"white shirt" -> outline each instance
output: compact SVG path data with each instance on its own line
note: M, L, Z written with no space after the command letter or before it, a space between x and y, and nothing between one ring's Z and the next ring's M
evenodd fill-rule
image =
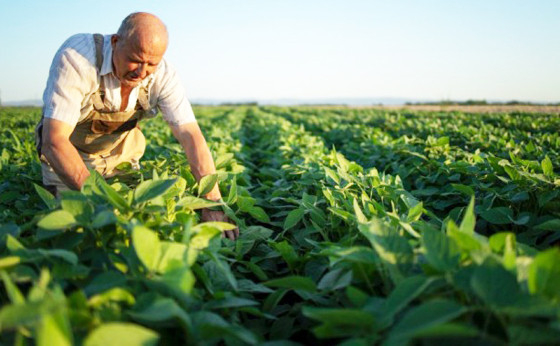
M104 35L103 64L99 75L96 66L96 50L92 34L77 34L66 40L56 53L52 63L43 97L44 106L43 113L45 117L59 120L74 126L89 114L94 107L90 96L98 90L102 77L105 87L105 106L115 111L119 110L121 105L120 82L113 73L111 35ZM134 109L137 101L140 86L148 85L151 115L156 116L158 108L162 112L164 119L171 125L178 125L196 121L192 108L186 96L185 90L181 83L175 70L166 60L162 59L156 70L131 91L128 104L126 110Z

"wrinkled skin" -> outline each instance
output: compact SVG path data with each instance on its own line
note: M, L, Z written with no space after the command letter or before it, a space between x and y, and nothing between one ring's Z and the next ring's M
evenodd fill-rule
M136 20L136 28L134 34L127 38L116 34L111 37L111 43L113 50L113 69L116 76L121 82L121 87L125 87L132 88L138 85L141 81L154 72L161 61L166 50L168 42L166 29L162 22L155 16L148 14L142 14Z

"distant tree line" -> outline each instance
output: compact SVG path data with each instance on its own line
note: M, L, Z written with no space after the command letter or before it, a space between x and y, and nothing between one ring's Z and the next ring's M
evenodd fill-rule
M524 101L513 100L504 102L489 102L485 100L470 100L462 101L445 100L430 102L406 102L405 105L436 105L440 106L457 105L463 105L467 106L478 105L537 105L556 106L560 106L560 102L558 103L539 103Z

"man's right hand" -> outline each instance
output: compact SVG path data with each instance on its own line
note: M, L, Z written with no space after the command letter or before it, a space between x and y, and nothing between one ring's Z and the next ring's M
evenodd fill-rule
M74 129L74 127L57 119L43 118L43 124L42 143L41 152L45 157L50 165L63 182L72 189L77 190L81 189L82 185L89 175L89 172L77 150L70 141L70 136Z

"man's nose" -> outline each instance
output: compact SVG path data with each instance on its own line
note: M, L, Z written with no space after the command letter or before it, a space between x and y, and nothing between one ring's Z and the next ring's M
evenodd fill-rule
M136 71L137 75L142 79L146 77L148 72L147 70L148 64L144 63L140 63Z

